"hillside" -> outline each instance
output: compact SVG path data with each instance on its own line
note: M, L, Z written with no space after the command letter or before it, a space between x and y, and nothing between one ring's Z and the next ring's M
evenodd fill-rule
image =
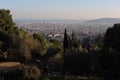
M99 18L101 19L97 19L86 21L86 23L108 23L112 24L116 23L120 23L120 18Z

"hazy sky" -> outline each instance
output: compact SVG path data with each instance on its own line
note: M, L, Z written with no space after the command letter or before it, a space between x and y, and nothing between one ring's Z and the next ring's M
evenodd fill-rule
M39 19L50 18L55 19L53 18L62 19L79 19L84 18L88 19L108 17L113 18L120 18L120 0L0 0L0 8L9 9L10 9L14 19L18 18L23 19Z

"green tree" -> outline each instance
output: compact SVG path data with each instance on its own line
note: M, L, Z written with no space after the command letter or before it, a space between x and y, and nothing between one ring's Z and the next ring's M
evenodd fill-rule
M72 50L74 49L69 49L63 54L64 66L64 71L66 72L70 72L72 74L82 76L90 76L88 75L94 76L98 76L102 75L102 69L100 64L99 66L99 63L97 61L97 54L99 54L99 52L94 51L90 52L80 51L80 50L76 48L77 49Z
M28 33L23 30L18 29L17 31L16 29L15 36L13 36L8 50L9 53L8 56L9 59L12 60L22 61L22 62L27 59L30 59L31 57L31 51L35 46L36 48L36 40L34 40L34 38L28 34Z
M8 50L9 44L10 39L11 39L9 34L7 34L9 33L1 29L0 30L0 38L1 46L0 50L3 52Z
M42 56L45 55L47 51L47 47L46 43L48 42L46 40L41 34L35 33L33 35L34 39L38 42L36 42L36 46L33 50L32 48L32 55L37 58L39 59L40 57L38 56Z
M69 48L73 49L78 48L79 48L80 44L80 40L78 40L75 36L75 34L73 30L72 33L70 37L69 38Z
M64 51L65 53L66 49L68 49L69 43L68 45L68 40L67 29L65 27L64 38L63 45Z
M102 67L104 71L104 75L106 79L111 79L111 78L115 79L119 79L120 77L119 78L120 74L119 76L120 72L120 67L119 69L120 65L119 66L120 62L120 24L114 24L114 26L110 28L108 28L104 38L103 49L101 50L101 54L99 54L98 60L101 65L101 67Z
M44 58L47 60L52 57L53 57L57 54L60 53L61 55L62 49L60 46L56 45L52 44L54 45L49 46L48 50L47 51L45 56L44 54Z
M0 12L0 27L2 30L12 32L12 28L13 29L15 24L14 23L12 19L12 15L10 15L10 10L1 9Z
M106 34L105 33L104 44L104 49L107 49L112 48L114 50L119 52L120 50L120 24L113 24L115 25L111 28L108 28Z
M96 44L101 48L103 45L103 38L101 34L99 32L99 34L95 40L95 44Z
M8 58L9 60L16 61L16 60L21 61L21 60L24 61L24 59L28 59L29 58L30 60L31 56L31 50L32 52L32 53L36 53L36 52L40 54L40 55L44 55L45 54L47 50L46 43L46 39L42 36L36 33L32 35L34 36L29 35L28 32L22 29L20 29L16 26L15 25L12 19L12 15L10 15L10 11L9 10L1 9L0 10L0 57L4 52L8 52Z
M56 39L50 39L49 41L54 44L57 45L59 45L60 47L61 43L61 42Z
M8 47L9 47L9 43L11 39L12 33L14 33L14 27L15 25L12 19L12 15L10 14L10 10L0 9L0 42L2 43L1 47L1 51L4 51L2 52L7 51Z

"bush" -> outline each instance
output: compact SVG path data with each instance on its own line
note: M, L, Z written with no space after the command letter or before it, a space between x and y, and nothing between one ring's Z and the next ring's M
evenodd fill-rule
M33 66L21 65L19 68L14 71L9 72L4 75L5 80L39 80L41 75L40 71L37 67Z

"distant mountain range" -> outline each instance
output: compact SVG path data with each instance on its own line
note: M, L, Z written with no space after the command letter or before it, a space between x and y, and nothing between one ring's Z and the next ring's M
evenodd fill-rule
M97 19L86 21L84 22L86 23L112 23L110 24L120 23L120 18L99 18L101 19Z
M71 23L69 22L83 23L90 23L101 24L99 23L111 24L120 23L120 18L98 18L100 19L86 20L73 20L75 19L71 20L66 20L62 19L64 20L58 19L53 19L55 20L51 19L37 19L39 20L35 19L37 20L33 19L29 19L31 20L28 19L29 20L24 19L15 19L14 22L18 24L23 23L27 23L27 22L31 23L38 22L67 22Z

